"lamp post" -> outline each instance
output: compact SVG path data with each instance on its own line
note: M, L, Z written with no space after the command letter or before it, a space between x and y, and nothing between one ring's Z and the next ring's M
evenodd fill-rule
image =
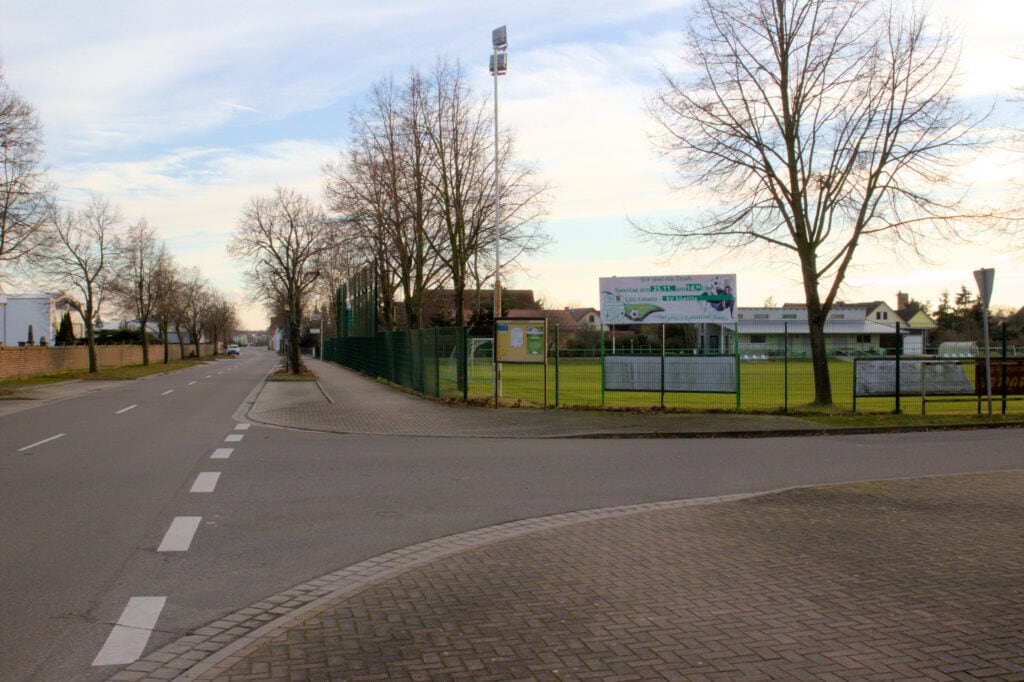
M501 314L500 244L501 233L500 222L499 139L498 76L507 73L507 31L505 25L492 30L492 41L493 53L490 58L490 71L494 79L494 219L495 245L495 272L493 314L495 329L495 337L493 357L494 371L495 408L497 408L501 390L501 366L497 358L497 321Z

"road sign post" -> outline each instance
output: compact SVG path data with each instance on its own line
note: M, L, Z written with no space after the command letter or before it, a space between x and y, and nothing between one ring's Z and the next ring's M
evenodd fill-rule
M983 328L985 347L985 376L989 416L992 416L991 358L988 312L994 281L994 268L982 268L973 273L979 288L980 298L983 305Z

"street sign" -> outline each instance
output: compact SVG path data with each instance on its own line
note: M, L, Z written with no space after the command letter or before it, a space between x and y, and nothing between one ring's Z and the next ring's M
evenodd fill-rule
M985 370L988 404L988 415L992 417L992 392L991 369L991 354L988 316L988 311L994 283L994 268L982 268L973 273L979 288L980 296L984 306L983 317L983 329L985 345Z
M994 282L995 269L991 268L982 268L973 272L974 276L979 288L980 296L986 310L989 308Z

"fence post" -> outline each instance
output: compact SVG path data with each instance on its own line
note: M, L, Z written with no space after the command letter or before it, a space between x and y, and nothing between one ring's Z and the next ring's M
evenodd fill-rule
M1002 414L1005 415L1007 410L1007 371L1008 367L1007 358L1007 326L1005 320L1002 324L1002 355L1001 372L1002 394Z
M468 401L468 388L469 384L468 369L468 355L470 346L468 328L464 326L458 329L456 337L456 342L458 350L457 355L457 359L456 377L458 381L461 377L461 388L464 402ZM495 351L492 343L492 353Z
M741 407L741 392L742 388L740 354L738 320L734 322L734 355L736 382L736 390L735 408L738 412Z
M665 382L666 352L665 348L666 334L666 325L662 322L661 329L661 350L660 373L660 386L661 392L660 397L661 409L665 410Z
M441 398L441 364L440 341L440 329L436 326L434 329L434 340L433 357L435 372L435 397Z
M784 414L788 414L788 322L784 322Z
M896 356L895 379L896 398L895 405L895 414L901 414L901 375L900 371L901 361L901 348L902 344L900 322L896 322Z
M853 361L853 367L852 410L855 414L857 411L857 368L859 360L855 354Z
M557 323L555 326L555 403L555 407L559 407L560 403L560 372L559 359L560 355L559 334L560 327Z

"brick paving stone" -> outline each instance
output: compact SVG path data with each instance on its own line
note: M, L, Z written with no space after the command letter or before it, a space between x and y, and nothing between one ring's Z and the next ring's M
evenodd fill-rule
M430 562L409 564L380 581L367 577L358 590L317 602L305 616L204 670L200 679L258 680L271 679L774 679L1024 679L1024 542L1024 471L809 488L703 506L682 505L629 514L577 516L586 520L475 545L470 537L426 547ZM288 599L310 604L310 592L301 590ZM279 608L280 600L265 600L268 611ZM387 556L377 569L388 572Z

